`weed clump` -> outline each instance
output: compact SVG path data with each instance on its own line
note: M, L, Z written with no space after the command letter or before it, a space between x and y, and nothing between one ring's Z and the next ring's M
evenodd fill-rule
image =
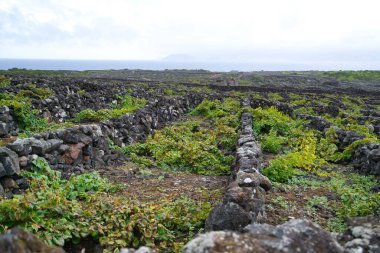
M24 92L20 91L17 95L10 93L5 93L0 95L0 106L7 106L12 109L13 109L17 119L18 126L24 133L28 134L32 132L43 131L49 126L46 120L38 116L38 111L31 109L32 106L30 97L24 96Z
M107 120L112 118L116 118L128 113L133 112L133 111L142 107L146 104L146 100L142 98L137 98L127 94L124 98L118 97L120 102L116 105L114 105L112 109L102 109L95 111L92 109L85 109L80 112L76 114L73 120L75 122L98 122Z
M225 156L222 151L218 148L218 143L225 146L230 148L230 144L235 142L236 133L227 127L223 129L221 128L213 129L201 127L198 121L190 121L173 125L156 132L153 136L149 136L145 144L133 144L124 148L124 153L131 156L132 160L137 163L143 164L147 166L157 166L166 169L208 175L220 175L227 174L230 169L230 165L233 159L233 156ZM225 137L218 142L218 135L222 135ZM226 137L225 135L227 132L234 135Z

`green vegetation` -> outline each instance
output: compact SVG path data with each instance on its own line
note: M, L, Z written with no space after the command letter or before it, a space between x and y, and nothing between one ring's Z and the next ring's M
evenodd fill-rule
M194 120L186 122L177 123L155 132L154 135L149 136L146 142L142 144L133 144L123 148L123 152L131 157L134 162L149 166L159 167L164 169L208 175L221 175L228 174L233 158L231 155L226 155L226 153L234 150L236 145L237 131L239 123L239 117L237 113L240 109L240 101L232 99L226 99L222 102L217 100L210 101L206 99L189 114L207 118Z
M269 167L264 170L263 174L267 176L272 180L278 182L286 182L294 175L297 169L301 169L312 172L317 172L322 175L321 166L327 163L316 154L317 144L317 139L313 131L304 128L304 121L300 120L294 120L280 112L274 106L266 109L258 108L252 110L253 118L253 129L263 150L275 154L283 153L275 159L271 161Z
M282 182L286 182L295 174L298 169L315 173L320 176L327 176L328 174L324 169L330 167L328 162L335 162L346 161L350 159L357 148L362 144L380 141L373 133L367 135L364 139L355 141L340 152L337 146L338 142L337 135L333 127L329 128L324 137L319 131L307 129L305 126L306 121L298 119L293 119L286 115L280 112L274 107L265 109L259 108L252 110L253 118L253 126L254 132L258 137L259 143L264 151L274 154L281 154L274 159L270 161L270 165L262 172L273 181Z
M310 136L305 136L298 138L296 142L292 146L293 149L288 153L280 156L277 158L271 161L270 166L262 172L272 180L279 182L286 182L296 173L297 169L301 169L310 173L315 173L320 176L326 176L325 172L321 169L328 164L323 158L319 157L316 152L317 146L317 139L309 132Z
M181 246L203 227L206 218L212 207L207 201L195 201L185 198L180 198L174 201L162 199L159 203L142 203L135 200L123 198L117 192L120 187L113 185L107 180L102 178L96 173L84 174L70 178L70 180L62 180L59 172L51 170L43 159L34 160L34 165L32 171L23 173L31 180L31 188L23 195L18 195L13 199L0 201L0 233L4 232L7 228L18 226L32 232L50 244L63 245L65 241L71 240L76 243L82 238L91 237L99 241L102 246L106 247L106 252L110 252L120 247L138 247L142 245L153 247L162 251L178 252Z
M27 137L33 133L52 130L72 125L73 124L67 123L62 124L52 123L48 124L47 120L39 116L39 110L32 110L32 99L44 99L54 95L53 91L48 88L39 88L34 85L29 84L26 89L19 90L17 94L9 93L4 93L0 94L0 106L7 106L14 110L17 120L17 125L21 130L20 137Z
M16 95L10 93L6 93L0 94L0 106L4 105L9 107L13 109L17 118L17 122L18 126L23 132L28 134L32 132L36 132L45 130L47 128L48 124L46 120L38 116L38 111L32 110L31 107L31 98L24 95L33 93L36 96L44 96L48 93L43 89L41 93L34 93L33 91L29 90L25 92L22 90ZM41 90L36 90L38 92Z
M0 87L5 87L9 85L10 84L10 80L4 76L2 75L0 75Z
M303 125L303 121L296 121L292 119L287 115L283 114L284 113L278 111L276 107L270 107L266 109L258 108L252 110L253 122L253 130L255 135L258 136L261 134L269 133L271 130L276 132L279 135L288 137L292 135L292 130L293 131Z
M82 95L86 93L86 91L82 89L80 90L79 91L78 89L77 94Z
M342 81L351 81L356 80L371 81L380 80L380 71L362 70L364 71L336 71L322 72L321 75L335 78Z
M366 143L379 141L374 135L364 134L366 138L354 142L348 146L341 152L338 149L339 140L334 127L329 128L324 134L318 131L307 129L305 125L307 121L291 118L281 113L275 107L264 109L259 108L252 110L253 118L253 128L264 151L277 155L262 172L274 182L275 188L280 186L288 192L311 191L314 197L308 198L303 208L310 214L318 213L320 208L335 215L326 222L325 226L332 231L342 232L346 227L345 220L348 217L372 215L379 211L380 199L380 193L373 193L369 190L379 183L373 176L362 176L352 172L336 170L330 162L348 161L359 146ZM289 209L295 204L294 200L288 199L287 195L274 197L271 202L283 208ZM331 199L325 196L326 191L333 192L337 197ZM356 120L352 119L352 126L356 124ZM316 218L317 222L321 221Z
M363 176L352 172L344 171L338 172L330 173L328 180L322 180L312 179L308 177L298 177L290 179L286 184L281 185L288 188L288 191L297 191L296 188L302 188L304 192L311 188L315 192L319 189L323 190L323 189L331 191L337 195L337 198L330 199L323 195L314 195L312 198L308 199L307 206L308 208L313 209L317 205L321 207L333 210L335 213L335 217L329 219L328 228L332 231L341 232L346 228L345 221L346 217L351 217L372 215L380 212L378 208L380 204L380 193L373 193L369 190L378 184L378 181L372 176ZM322 194L325 192L321 191Z
M227 116L231 114L235 114L240 111L240 101L232 98L227 98L222 102L218 100L212 100L204 99L201 104L196 107L190 114L191 115L198 116L202 116L213 120Z
M272 200L273 203L281 207L282 208L287 209L292 208L291 204L282 196L279 196L273 199Z
M75 122L98 122L107 120L112 118L116 118L128 113L132 112L137 109L142 107L146 104L146 100L142 98L137 98L127 94L124 98L118 97L119 102L116 106L115 104L112 109L101 109L97 111L90 109L85 109L78 113L76 115L73 120Z
M282 100L283 97L278 93L272 92L270 92L269 91L268 96L271 100L275 100L279 101L277 100Z
M263 151L265 151L275 154L281 153L280 152L284 143L284 137L278 136L276 131L277 130L271 129L268 134L265 134L261 135L261 143Z
M27 97L38 99L45 99L55 94L54 93L50 88L39 88L32 84L29 84L27 89L25 90L21 90L18 92L18 96L22 96Z
M253 130L266 156L265 162L270 158L269 165L261 171L272 180L274 187L280 187L284 190L270 192L272 209L290 210L290 216L297 216L302 208L312 220L320 214L324 214L322 225L333 231L344 231L346 217L380 214L380 193L374 193L369 190L380 183L374 177L357 175L344 166L356 149L364 143L379 142L379 138L366 127L375 122L370 120L364 122L358 121L359 117L369 115L367 109L379 108L377 97L357 98L341 95L337 98L332 95L307 93L282 95L275 92L266 92L264 96L270 100L280 100L297 108L295 112L321 116L339 128L362 134L366 138L354 142L342 151L338 150L339 142L333 126L324 133L306 128L307 121L293 118L279 111L276 107L251 109L253 117ZM69 240L76 243L89 236L106 248L106 252L117 252L117 248L128 247L150 246L159 252L179 252L182 246L203 228L205 220L213 204L209 203L211 193L202 192L202 198L191 199L184 197L144 201L125 197L126 190L122 191L122 186L113 184L96 173L88 173L62 180L59 172L51 170L44 160L35 160L32 170L22 174L31 181L31 187L24 195L18 195L13 199L0 199L0 232L17 225L34 233L49 244L62 245ZM154 132L146 141L121 148L110 142L111 146L124 152L133 162L128 161L128 171L133 171L138 178L157 178L157 182L167 183L164 171L182 172L206 175L227 175L230 171L240 124L241 111L239 98L252 95L254 99L264 97L262 92L249 91L239 87L243 91L230 91L222 95L234 97L221 100L203 100L188 116L187 121L176 123ZM23 135L72 125L77 122L97 122L122 116L144 106L147 101L133 96L117 97L118 103L97 111L87 109L78 113L72 121L59 124L50 124L38 116L39 112L32 109L32 99L45 99L53 94L50 89L30 85L16 94L0 93L0 105L7 105L15 111ZM200 70L189 71L183 70L157 72L136 70L71 72L67 71L34 71L14 69L9 71L0 71L0 83L0 87L9 87L12 74L63 76L69 74L79 77L103 76L126 77L138 80L145 78L152 80L164 79L168 82L152 85L148 82L133 83L149 92L167 96L174 96L196 91L212 93L219 92L205 87L192 87L188 85L172 86L173 81L204 84L215 82L214 73ZM340 71L321 74L343 80L380 80L380 71ZM264 79L271 83L271 76L262 74L221 73L221 79L226 80L233 78L241 85L262 84ZM339 105L339 114L335 117L323 112L336 113L328 110L332 106ZM312 83L295 83L294 88L313 87ZM170 193L171 189L159 188L158 192ZM306 72L292 73L288 75L308 75ZM84 95L86 90L77 90L77 94ZM126 93L132 94L131 87ZM274 81L273 88L278 88Z
M325 208L328 208L328 198L325 196L314 196L309 199L307 205L308 203L308 208L314 211L316 206L320 207L321 206Z
M334 128L330 127L326 132L324 137L320 138L317 149L318 155L322 157L326 160L332 162L346 161L350 159L357 148L361 145L368 143L380 141L375 137L367 137L363 139L355 141L348 146L341 152L338 151L337 145L339 141L336 133Z
M149 166L155 166L166 169L209 175L226 174L230 171L230 164L233 160L233 156L225 156L222 151L218 148L218 144L223 144L218 141L218 135L232 134L232 138L237 135L233 131L225 132L226 129L217 128L215 129L201 127L199 122L192 121L172 125L154 133L154 136L149 136L145 144L135 144L128 146L123 149L124 153L132 157L133 161L139 163ZM149 156L153 159L148 159Z

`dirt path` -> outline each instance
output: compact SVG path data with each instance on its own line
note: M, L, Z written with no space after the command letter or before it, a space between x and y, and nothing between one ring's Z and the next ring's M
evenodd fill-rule
M174 200L181 197L187 197L195 201L206 200L212 203L220 201L222 194L224 194L228 181L228 176L205 176L201 175L169 172L158 169L140 169L137 164L128 163L123 166L101 171L100 173L115 183L122 184L122 190L121 192L124 196L146 202L153 202L165 199Z

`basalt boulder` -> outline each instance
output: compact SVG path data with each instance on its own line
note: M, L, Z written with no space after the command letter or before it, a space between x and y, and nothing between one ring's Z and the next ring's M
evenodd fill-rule
M34 235L19 228L13 228L4 234L0 235L0 252L5 253L66 253L63 249L53 246L49 246L44 243L38 238Z
M183 253L222 253L226 252L243 253L297 253L301 252L316 253L344 253L343 247L333 238L331 234L325 231L316 224L310 221L301 219L297 219L278 226L274 226L266 224L254 224L250 225L245 228L245 233L240 233L229 231L215 231L200 235L188 243L183 249Z

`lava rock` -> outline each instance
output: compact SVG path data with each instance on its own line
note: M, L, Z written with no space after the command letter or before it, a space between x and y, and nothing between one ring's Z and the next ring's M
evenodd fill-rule
M3 188L8 189L18 189L19 187L14 179L13 179L9 177L4 177L0 179L0 182L3 187Z
M20 156L22 157L19 157L19 163L20 167L26 167L28 164L28 157L24 156Z
M0 178L6 175L7 175L7 173L2 163L0 163Z
M30 142L30 138L26 138L24 139L19 139L12 143L7 145L7 147L15 152L20 156L22 156L29 155L32 151L31 143Z
M3 168L8 176L11 176L19 172L20 170L18 156L15 152L7 148L3 148L5 147L1 148L0 149L0 163L2 164ZM2 173L1 170L2 171L0 167L0 174Z
M53 246L49 246L45 244L38 238L34 235L19 228L13 228L9 230L4 234L0 235L0 252L9 253L66 253L63 249Z
M137 249L123 248L120 251L120 253L154 253L155 251L147 247L144 246Z
M252 217L250 213L245 210L238 204L231 202L225 203L219 203L210 213L206 221L205 227L207 231L228 230L232 230L239 231L241 230L252 221Z
M368 216L366 217L355 217L347 219L348 228L339 238L340 243L345 246L345 252L348 253L362 252L365 253L376 253L380 252L380 221L379 217Z
M255 224L248 226L245 230L246 233L239 233L228 231L215 231L200 235L188 243L183 249L183 253L222 253L226 252L243 253L249 253L253 252L258 253L297 253L301 252L316 253L343 253L344 249L329 233L325 231L316 224L307 220L297 219L299 220L292 220L284 224L277 226L273 226L266 224Z

